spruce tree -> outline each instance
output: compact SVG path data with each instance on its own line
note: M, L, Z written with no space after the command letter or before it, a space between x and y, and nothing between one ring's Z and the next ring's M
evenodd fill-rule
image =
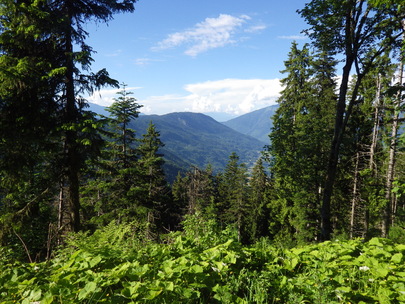
M137 149L139 154L139 159L138 161L141 181L140 182L140 186L142 190L142 196L143 206L147 208L147 220L158 228L158 231L161 231L166 223L170 222L171 219L164 217L170 213L170 189L167 183L163 167L164 163L163 155L158 151L165 145L160 139L160 132L156 130L155 125L150 121L147 131L139 141L140 143Z
M249 199L251 207L251 211L249 215L248 223L250 227L250 237L252 242L257 241L260 237L269 236L269 221L270 221L268 208L270 187L271 187L269 178L264 165L263 159L259 158L252 169L251 178L249 183L250 193Z
M334 94L334 64L323 52L316 58L310 53L308 44L299 49L297 44L293 42L288 59L285 63L286 68L283 72L288 76L281 80L284 88L278 101L280 106L274 117L272 131L269 136L271 143L269 150L271 161L271 170L274 180L274 196L272 203L279 212L278 219L280 227L285 227L279 231L279 238L289 237L299 241L312 241L317 239L319 231L319 211L321 203L321 196L324 187L325 165L328 153L328 144L331 137Z
M247 169L245 163L239 163L239 156L234 152L230 155L229 160L223 173L219 178L219 198L218 207L222 221L227 225L231 224L236 226L239 241L245 242L245 243L249 241L248 220L252 210L248 198L248 182Z
M61 162L61 170L62 174L60 182L60 206L59 215L61 219L59 223L59 230L70 229L77 232L80 228L79 174L84 165L84 159L81 153L81 131L78 126L83 119L83 114L82 110L86 103L79 95L85 92L90 93L95 89L105 85L113 85L118 86L117 82L111 79L105 69L95 73L82 74L82 71L89 72L92 60L91 56L92 50L90 46L86 44L85 39L88 34L83 27L85 20L92 20L103 22L107 22L112 19L113 14L121 12L133 12L135 0L113 1L79 1L66 0L62 1L49 3L55 23L51 33L57 40L57 46L59 53L61 74L60 72L59 103L62 110L61 117L61 124L63 132L63 150ZM78 46L78 51L74 51L74 45Z
M57 152L59 139L57 132L58 108L54 98L58 83L53 76L57 71L57 59L54 42L49 37L49 29L53 21L41 1L29 1L23 2L3 1L0 7L1 14L0 21L0 166L0 244L13 246L14 253L21 253L30 259L50 257L46 245L49 231L53 231L52 198L55 192L58 171L55 167L54 156ZM23 253L21 241L27 250Z
M105 121L104 129L100 130L105 139L105 145L101 155L96 162L90 162L88 174L90 175L88 180L82 188L82 197L86 206L88 220L99 225L105 225L114 220L119 222L128 221L136 217L138 212L141 192L139 187L140 181L140 173L138 163L138 155L136 149L137 142L134 130L130 128L130 124L139 114L139 110L142 106L137 103L135 98L131 97L132 92L127 92L125 84L122 84L122 90L116 93L120 96L114 99L113 104L105 109L111 114Z

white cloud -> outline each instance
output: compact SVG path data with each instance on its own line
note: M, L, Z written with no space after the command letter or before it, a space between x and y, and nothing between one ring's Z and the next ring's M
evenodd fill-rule
M189 93L182 96L178 95L152 96L138 102L144 106L141 111L147 114L163 114L173 112L181 112L186 111L207 113L208 112L223 112L235 115L241 115L257 109L259 109L275 103L282 88L279 79L224 79L224 80L201 82L203 83L188 84L183 88Z
M114 101L115 100L113 99L118 97L117 92L121 91L121 89L102 89L104 90L95 91L92 96L90 96L86 98L88 102L96 104L102 106L106 107L111 105ZM127 92L131 92L135 90L141 89L141 87L127 87L126 90Z
M184 86L185 94L171 94L156 96L151 96L144 98L138 98L136 93L133 95L139 104L143 105L141 112L145 114L157 114L161 115L173 112L199 112L203 113L214 112L228 113L234 115L241 115L276 103L282 89L279 79L222 79L224 80L200 82L200 83L188 84ZM111 105L119 90L115 89L111 90L103 90L88 98L88 101L103 106L107 106ZM126 88L130 91L141 88L133 87L131 88Z
M226 14L222 14L215 18L207 18L203 21L197 24L192 28L187 30L170 34L167 38L160 42L159 42L157 47L153 48L155 50L161 50L175 47L183 45L187 45L185 52L185 54L193 57L210 49L226 46L226 45L236 43L237 39L235 38L237 30L243 25L251 19L248 15L242 15L237 17ZM255 29L259 30L260 28Z
M261 31L266 29L267 27L266 25L262 24L258 25L254 25L246 29L245 32L252 33Z
M304 40L308 38L307 36L303 35L290 35L288 36L278 36L279 39L296 40Z
M134 62L136 65L143 66L147 65L153 62L158 62L162 61L162 60L147 58L136 58Z
M115 57L119 56L122 52L122 50L120 49L116 50L114 52L105 54L106 57Z

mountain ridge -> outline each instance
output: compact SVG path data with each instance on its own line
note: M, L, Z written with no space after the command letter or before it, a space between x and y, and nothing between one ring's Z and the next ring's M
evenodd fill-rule
M271 131L273 124L272 118L279 106L278 104L267 106L267 107L250 112L227 121L222 123L225 125L243 134L251 136L267 144L271 143L268 136Z
M272 112L267 107L235 118L225 122L219 122L210 116L202 113L184 112L175 112L162 115L149 115L141 114L128 125L134 130L137 138L141 138L146 132L148 126L151 121L160 133L160 139L166 145L159 151L165 156L165 171L169 181L173 181L179 172L185 172L194 166L201 168L211 165L215 173L224 170L232 152L235 152L248 167L252 166L260 156L261 152L266 144L266 140L260 140L261 135L270 133L269 116ZM90 105L90 110L102 115L108 114L104 107L96 105ZM258 132L252 132L255 126L265 129Z
M247 166L252 166L260 156L260 153L263 149L264 143L250 136L242 134L218 122L214 119L202 113L180 112L176 112L163 115L141 115L130 123L129 127L135 130L138 138L146 132L147 127L151 121L160 133L160 138L165 145L160 152L165 155L166 164L165 168L170 180L173 180L178 171L185 172L193 166L201 168L211 165L214 171L222 171L225 167L232 152L237 153L241 161L247 164Z

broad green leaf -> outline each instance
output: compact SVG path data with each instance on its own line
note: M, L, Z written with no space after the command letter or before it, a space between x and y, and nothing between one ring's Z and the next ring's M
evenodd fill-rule
M81 289L78 295L78 299L81 300L87 297L87 296L95 291L97 287L97 284L94 282L88 282L83 289Z
M148 300L152 300L154 299L162 293L163 289L158 289L160 290L150 290L147 297L145 298Z
M382 244L379 238L372 238L368 243L369 245L382 246L383 246L383 242Z
M396 251L405 251L405 244L397 244L395 247Z
M163 285L164 285L164 289L169 291L173 291L174 289L174 283L172 282L164 282Z
M375 269L374 274L379 278L383 278L387 276L389 272L389 269L388 269L384 267L380 266Z
M337 288L336 291L339 292L347 293L351 291L351 288L348 286L341 286Z
M190 269L191 272L196 273L200 273L204 272L203 266L202 268L200 265L193 265Z
M393 255L391 259L391 262L398 264L401 263L402 257L403 259L403 254L401 253L397 253Z
M51 304L53 301L53 296L51 292L47 292L43 298L41 299L40 303L43 304Z
M97 257L92 258L89 263L89 264L91 268L95 266L101 262L102 260L103 259L99 256L95 256Z

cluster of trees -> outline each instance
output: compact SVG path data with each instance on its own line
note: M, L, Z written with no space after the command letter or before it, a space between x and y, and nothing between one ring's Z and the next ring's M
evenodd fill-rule
M156 239L167 230L178 229L185 214L196 214L202 221L215 220L219 228L234 225L240 241L250 243L264 236L283 241L303 242L326 240L337 234L345 234L349 237L387 236L391 233L404 231L405 187L402 121L404 93L405 9L400 0L312 0L299 12L310 26L306 32L314 43L301 46L294 42L285 64L282 92L270 135L271 142L253 168L248 168L232 153L225 171L214 174L212 168L194 168L184 176L179 175L172 186L168 185L162 167L164 158L158 151L163 144L152 122L142 138L136 138L128 123L138 116L140 107L124 85L113 105L108 108L110 116L101 118L86 109L86 101L82 96L106 85L118 87L118 82L110 77L105 69L95 73L90 72L92 48L85 43L87 32L82 28L85 19L108 22L116 12L133 12L135 0L111 1L54 1L6 1L1 3L0 66L0 245L12 246L28 255L49 256L53 246L62 242L67 232L83 230L92 231L113 221L141 223L149 238ZM341 64L344 71L337 82L337 69Z
M98 145L100 137L97 130L100 125L92 113L85 111L86 102L82 96L106 85L118 86L118 82L110 78L106 70L101 70L95 73L90 71L92 48L86 44L87 33L83 27L85 20L94 20L100 22L108 22L116 12L133 12L135 0L111 1L76 1L72 0L50 1L33 1L29 0L15 1L1 1L0 34L0 168L1 226L0 239L4 242L14 244L13 235L17 239L25 240L25 247L33 248L37 244L41 244L40 238L49 231L57 231L56 235L61 235L68 231L77 231L81 228L80 177L87 160L93 158L99 149ZM55 196L57 213L55 220L49 221L54 215Z
M328 240L333 233L345 233L352 237L360 236L365 237L376 232L388 237L390 228L396 225L403 234L403 215L404 203L401 194L404 186L403 163L403 138L400 131L401 114L404 104L404 83L403 79L405 15L404 8L399 1L319 1L310 1L299 13L311 27L306 32L313 41L312 45L304 45L301 49L294 43L285 66L284 90L280 99L280 107L275 117L273 130L270 136L272 143L268 150L274 176L275 203L282 212L283 233L304 240ZM338 85L334 82L336 66L340 61L344 69Z

